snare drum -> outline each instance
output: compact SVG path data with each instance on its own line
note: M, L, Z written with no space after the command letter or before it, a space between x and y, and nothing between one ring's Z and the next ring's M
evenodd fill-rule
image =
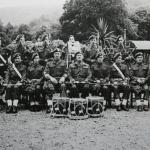
M52 101L52 109L51 116L54 117L67 117L68 113L69 102L69 98L67 97L53 96Z
M92 96L91 97L87 97L88 105L88 107L87 112L90 117L100 117L105 108L106 102L104 99L104 97L94 96L96 97Z
M88 117L87 110L87 106L88 104L87 99L79 98L72 98L71 100L70 98L69 105L68 117L71 119L77 120L80 119L87 119Z

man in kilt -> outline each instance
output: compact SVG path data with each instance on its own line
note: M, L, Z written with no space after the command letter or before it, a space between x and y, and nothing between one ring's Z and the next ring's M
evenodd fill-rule
M111 106L110 95L110 89L108 85L110 73L110 67L103 61L104 59L104 54L102 53L98 53L96 56L96 62L91 66L92 76L92 80L93 80L95 84L93 85L92 86L92 95L97 96L103 96L107 103L108 108L109 107Z
M48 107L47 108L47 113L50 113L52 109L52 97L54 93L59 93L62 95L59 96L65 96L63 95L62 94L64 94L65 86L65 79L66 79L68 75L67 74L67 66L65 61L61 59L62 52L61 51L59 48L56 48L54 51L54 56L53 60L52 60L48 62L47 63L44 71L44 75L46 80L43 87L46 97Z
M39 55L38 53L34 53L32 57L32 61L29 65L27 69L27 79L28 85L26 89L27 92L29 96L30 106L30 110L32 111L36 111L40 110L40 103L42 98L41 94L42 96L42 90L44 79L43 75L44 67L39 63L40 59Z
M136 63L131 66L131 83L132 91L135 95L136 102L137 106L137 111L143 111L141 110L148 111L148 104L149 94L148 83L150 75L150 71L148 65L143 63L143 53L139 52L135 54L135 59ZM143 100L143 104L142 102Z
M12 63L13 61L13 63L9 65L7 70L6 75L5 82L7 86L6 89L6 94L5 98L7 103L7 106L6 113L17 113L17 109L19 98L20 100L21 91L22 91L20 87L21 87L21 82L25 80L26 76L26 66L24 66L21 62L21 54L19 53L15 53L13 56Z
M112 86L111 87L112 93L114 94L112 98L114 98L116 106L116 110L119 111L123 110L127 111L129 110L127 106L130 93L130 88L128 82L129 74L129 70L127 66L128 65L123 64L122 56L121 53L116 53L114 57L114 62L110 69L110 81Z

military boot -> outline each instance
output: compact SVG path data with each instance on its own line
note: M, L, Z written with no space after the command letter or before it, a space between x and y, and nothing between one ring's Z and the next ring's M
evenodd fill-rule
M12 113L17 113L18 111L17 106L13 106L12 109Z
M52 106L47 106L46 114L47 113L48 114L52 112Z
M7 106L6 111L6 113L9 113L7 114L12 113L12 106Z
M116 105L116 110L119 111L121 111L121 106L119 104L117 107Z
M129 109L126 105L122 105L122 109L125 111L129 111Z
M137 111L139 111L139 112L143 111L143 107L140 105L138 106L137 107Z
M143 109L144 111L148 111L148 106L146 105L144 105Z

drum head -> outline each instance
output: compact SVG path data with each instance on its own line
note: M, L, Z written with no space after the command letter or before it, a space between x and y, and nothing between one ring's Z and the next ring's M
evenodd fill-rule
M98 114L102 113L103 109L102 105L99 103L95 103L92 107L92 113L94 114Z

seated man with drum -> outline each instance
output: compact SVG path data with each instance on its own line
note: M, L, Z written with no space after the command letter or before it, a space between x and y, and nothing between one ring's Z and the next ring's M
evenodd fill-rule
M128 102L130 91L129 84L128 86L129 71L128 67L124 64L123 63L122 57L121 53L116 53L114 57L114 62L110 69L110 81L112 86L111 87L112 92L111 95L113 92L113 97L115 101L116 106L116 110L118 111L122 111L120 110L122 109L126 111L130 110L128 108ZM111 96L112 98L112 95Z
M75 63L74 61L71 65L70 63L69 70L69 77L71 84L70 90L69 97L74 98L80 98L78 97L87 98L85 97L89 96L89 84L88 82L92 75L90 68L90 66L83 61L83 57L84 58L82 53L81 52L77 52L75 56Z
M96 36L90 36L89 39L89 46L88 44L84 52L84 59L85 63L89 64L90 66L94 63L96 62L96 56L99 51L100 51L98 46Z
M68 74L67 73L67 66L65 61L61 59L61 55L62 53L60 49L58 48L57 47L54 51L54 56L53 60L48 62L46 65L44 72L44 74L46 81L45 81L43 89L44 89L46 97L48 107L47 109L47 113L51 113L52 107L52 97L54 93L58 93L62 94L59 96L64 96L65 94L65 82L64 84L66 77L67 79Z
M105 63L103 60L104 60L104 54L102 53L98 53L96 56L96 62L91 66L92 76L92 82L93 80L95 84L92 85L92 90L91 92L92 96L100 96L104 97L105 101L106 99L107 105L107 106L111 107L110 96L110 89L108 85L109 81L110 71L110 67L106 64Z
M149 95L148 82L150 75L150 71L148 65L143 63L143 53L139 52L135 54L135 59L136 63L131 66L131 84L132 90L135 95L136 102L137 106L137 111L143 111L141 110L148 111L148 105Z

